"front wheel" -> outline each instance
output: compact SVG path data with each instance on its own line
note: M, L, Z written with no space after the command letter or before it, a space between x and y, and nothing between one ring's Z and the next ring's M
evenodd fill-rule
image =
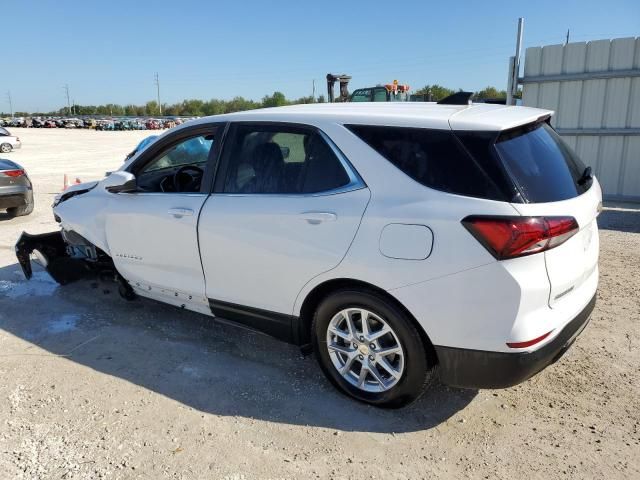
M12 151L12 147L11 144L7 143L4 143L0 145L0 152L4 153L8 153Z
M323 300L316 311L313 324L314 345L320 366L329 380L343 392L357 399L380 407L397 408L407 405L420 397L430 384L435 375L435 365L430 364L427 349L413 323L401 309L383 297L370 292L345 290L333 294Z

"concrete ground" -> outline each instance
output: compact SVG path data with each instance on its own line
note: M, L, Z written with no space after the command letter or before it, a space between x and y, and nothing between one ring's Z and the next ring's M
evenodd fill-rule
M42 232L56 229L50 206L54 195L61 190L64 172L85 182L119 166L127 152L148 133L13 129L23 139L23 149L5 156L25 166L35 184L36 208L31 216L13 219L0 215L0 479L148 479L443 478L640 478L640 211L629 208L605 211L601 216L601 285L590 325L560 362L518 387L493 391L456 390L437 386L414 405L399 411L384 411L356 403L336 392L323 377L312 358L302 358L297 349L262 335L220 324L206 317L147 300L127 302L118 297L115 285L91 279L60 288L42 270L26 283L16 263L13 246L21 231Z

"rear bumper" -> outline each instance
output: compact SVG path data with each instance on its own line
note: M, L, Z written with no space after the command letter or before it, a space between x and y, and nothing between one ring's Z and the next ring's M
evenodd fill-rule
M11 185L9 186L0 186L0 208L9 208L22 206L33 202L32 191L30 187L25 185Z
M19 194L5 195L0 196L0 208L7 209L5 208L10 208L23 206L29 203L29 199L27 193L23 194Z
M510 353L485 351L439 346L435 347L439 362L440 377L442 382L447 385L464 388L506 388L520 383L530 378L560 358L566 352L573 342L586 326L597 301L595 294L584 309L550 342L538 350L524 353Z

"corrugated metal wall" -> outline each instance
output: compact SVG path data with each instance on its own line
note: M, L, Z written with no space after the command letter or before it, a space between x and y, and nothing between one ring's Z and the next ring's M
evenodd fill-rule
M640 201L640 37L545 46L526 49L524 76L521 80L523 87L523 105L551 109L557 111L552 124L588 165L592 166L602 186L606 197L610 199Z

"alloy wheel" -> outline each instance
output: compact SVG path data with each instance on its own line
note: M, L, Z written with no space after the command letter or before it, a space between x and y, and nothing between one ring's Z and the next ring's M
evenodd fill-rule
M337 313L329 323L326 335L326 345L333 365L342 377L357 388L367 392L383 392L393 388L400 380L405 369L404 352L402 346L396 334L388 323L380 316L366 309L360 308L346 308Z

